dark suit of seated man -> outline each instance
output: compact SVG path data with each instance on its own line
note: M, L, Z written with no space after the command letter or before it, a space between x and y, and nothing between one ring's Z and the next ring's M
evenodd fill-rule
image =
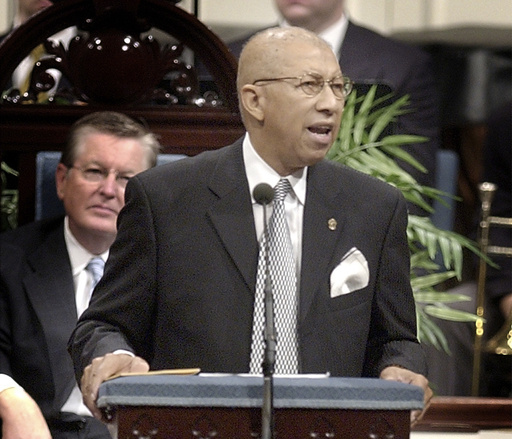
M287 277L270 272L276 304L276 320L288 323L288 337L278 330L276 373L329 373L334 376L375 377L413 383L423 388L427 404L432 394L425 376L425 360L416 335L415 304L409 279L409 254L406 234L407 214L405 199L395 187L323 159L336 136L350 83L344 79L332 49L313 33L300 28L274 29L256 35L246 46L240 57L237 88L247 135L230 146L157 168L132 179L127 187L126 204L119 217L119 230L108 260L105 273L68 344L86 403L96 416L102 417L95 403L100 383L119 372L142 372L151 369L199 367L203 372L261 373L262 344L258 342L265 268L259 262L259 241L263 233L263 206L257 204L252 192L261 182L290 189L283 202L276 197L271 207L284 214L281 225L289 227L281 236L287 243ZM278 305L283 299L291 302L283 309Z
M107 428L94 418L84 405L74 377L72 362L67 352L67 341L76 324L77 318L87 305L94 275L88 268L89 260L98 257L105 261L110 247L116 235L116 222L118 214L124 204L125 183L136 174L155 165L159 144L153 135L143 126L122 114L110 112L100 112L85 116L72 127L69 140L56 171L57 192L65 207L66 216L32 223L0 235L0 372L14 379L0 395L0 412L3 422L3 438L49 438L44 433L46 422L54 439L83 438L110 438Z

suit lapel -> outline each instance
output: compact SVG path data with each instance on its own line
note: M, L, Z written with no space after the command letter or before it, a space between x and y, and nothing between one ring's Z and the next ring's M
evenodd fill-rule
M77 316L72 273L63 235L63 225L50 233L45 241L29 258L29 263L33 270L24 280L24 286L30 301L41 325L48 350L51 371L55 386L55 407L60 408L70 394L74 382L72 364L66 349L68 339L76 324Z
M217 197L217 201L213 203L209 211L210 218L218 234L233 262L241 274L250 291L254 293L258 252L258 246L254 222L254 217L242 155L241 140L230 147L226 147L213 174L209 185L210 189Z
M340 172L333 172L332 164L321 162L309 168L305 210L304 212L302 257L300 295L300 319L304 320L319 289L328 290L330 271L337 261L332 261L341 238L343 226L346 220L346 212L337 202L340 193L333 188L340 188ZM244 168L240 142L227 148L223 156L219 161L210 183L210 188L218 198L209 211L210 218L228 252L244 279L251 293L254 293L258 254L258 245L255 230L253 212Z
M303 237L300 294L300 321L304 320L310 308L314 297L318 292L328 290L328 286L333 257L342 235L342 231L346 216L342 206L337 205L338 193L334 188L340 187L339 180L339 173L334 173L330 170L320 170L327 165L323 161L309 169L307 190L303 226Z
M27 293L39 318L44 323L51 325L56 325L55 314L60 316L58 324L61 328L65 326L72 329L75 327L77 318L74 290L71 268L63 235L63 228L60 227L49 235L47 240L28 258L33 269L32 274L24 280Z

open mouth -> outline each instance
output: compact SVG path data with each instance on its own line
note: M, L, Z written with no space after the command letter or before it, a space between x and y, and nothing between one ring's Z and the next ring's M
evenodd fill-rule
M308 128L310 132L314 133L312 134L323 135L329 135L332 130L330 126L314 126Z
M331 125L318 125L314 126L308 127L308 131L313 134L315 138L319 141L323 143L328 142L330 142L332 137L332 132L333 130Z

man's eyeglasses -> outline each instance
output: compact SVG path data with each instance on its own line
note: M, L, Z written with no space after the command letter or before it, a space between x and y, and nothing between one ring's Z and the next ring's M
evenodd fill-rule
M105 181L111 173L114 173L116 177L116 182L120 188L125 188L128 182L132 176L128 175L120 174L120 172L116 170L108 170L104 168L92 166L85 167L71 166L70 165L69 169L73 168L78 170L86 181L93 183L101 183Z
M257 85L261 82L268 82L292 80L300 80L298 85L306 95L312 96L316 96L322 91L325 84L327 83L336 97L340 99L344 99L351 93L353 86L353 82L348 77L342 76L338 76L328 80L325 79L320 75L313 73L307 73L301 76L259 79L253 82L253 85Z

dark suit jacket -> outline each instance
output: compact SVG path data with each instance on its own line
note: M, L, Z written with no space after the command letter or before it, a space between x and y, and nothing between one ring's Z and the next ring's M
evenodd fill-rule
M404 146L403 149L409 153L428 169L429 173L425 174L404 163L400 163L420 184L435 187L436 152L440 145L440 122L438 95L431 58L419 48L407 45L383 36L349 21L344 40L338 57L343 74L349 76L355 83L360 85L376 83L389 86L397 98L409 93L411 102L411 112L400 117L393 126L394 134L411 134L423 136L431 139L426 143ZM230 50L238 57L248 37L229 43ZM420 213L420 209L413 212Z
M68 397L73 387L73 367L66 349L67 340L76 324L77 316L71 267L64 240L63 217L55 220L34 223L0 235L0 373L5 373L13 377L38 403L45 417L50 418L56 415Z
M205 372L248 372L249 365L258 246L249 191L243 163L241 141L233 145L142 173L130 181L125 195L126 205L119 217L118 235L110 254L103 277L96 289L89 307L82 316L70 341L70 348L78 377L91 359L116 349L129 349L148 360L152 369L200 367ZM309 169L306 202L304 214L299 324L300 359L303 373L328 372L336 376L377 376L385 365L398 364L425 374L422 352L415 335L416 327L414 302L409 283L409 254L405 231L407 219L405 201L397 190L386 184L347 168L324 161ZM352 247L357 247L368 260L370 275L369 285L363 289L331 299L330 294L330 274ZM338 222L336 230L329 230L328 221L333 218Z

